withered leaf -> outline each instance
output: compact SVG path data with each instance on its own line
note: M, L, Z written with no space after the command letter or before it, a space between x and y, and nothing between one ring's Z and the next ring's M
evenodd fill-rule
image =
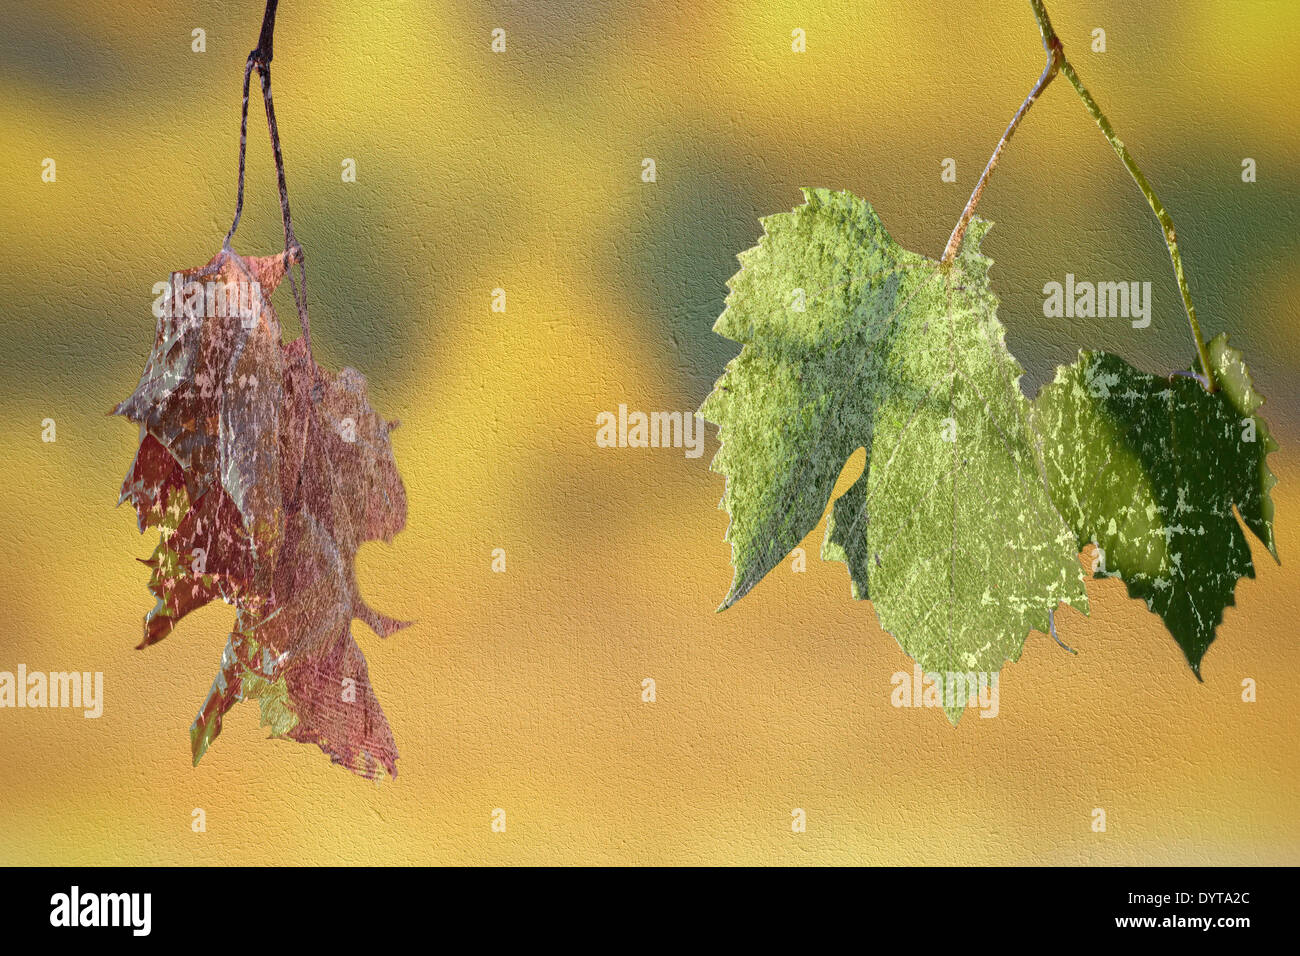
M314 363L302 338L282 344L280 324L269 299L285 273L285 256L243 257L224 249L204 267L175 273L162 303L155 344L136 390L113 411L140 425L140 447L120 493L137 511L140 529L159 527L162 537L152 557L149 587L158 602L146 617L141 649L164 639L187 613L218 598L236 607L236 619L211 690L190 731L195 764L220 732L223 716L236 701L258 698L263 722L274 736L318 744L331 758L365 777L396 773L397 750L387 721L371 686L364 657L351 634L351 620L358 617L384 637L405 625L366 606L359 594L355 572L356 550L367 540L390 540L406 523L406 498L388 436L397 423L384 421L369 405L364 377L350 367L335 375Z

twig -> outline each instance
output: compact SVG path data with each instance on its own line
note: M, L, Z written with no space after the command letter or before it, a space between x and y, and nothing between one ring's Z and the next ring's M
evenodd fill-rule
M279 0L268 0L266 6L259 36L258 46L249 57L257 56L261 62L270 63L273 55L273 38L276 10Z
M1041 75L1015 114L988 161L950 237L941 260L945 264L953 261L959 249L965 233L986 185L1000 158L1002 152L1031 106L1055 77L1064 60L1061 43L1052 30L1044 11L1040 26L1044 48L1047 54L1047 61Z

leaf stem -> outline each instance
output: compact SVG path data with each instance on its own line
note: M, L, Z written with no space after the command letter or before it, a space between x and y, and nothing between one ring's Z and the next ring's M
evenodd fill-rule
M1176 230L1172 219L1123 142L1118 137L1109 121L1080 79L1072 65L1064 58L1060 70L1074 88L1086 108L1143 194L1161 227L1182 299L1204 377L1204 384L1208 392L1216 392L1217 384L1199 325L1177 242ZM1036 12L1043 7L1041 0L1031 0Z
M1062 45L1048 22L1045 9L1039 22L1044 48L1047 54L1047 60L1042 73L1019 108L999 141L979 179L950 237L941 259L942 263L947 264L953 261L960 247L962 240L987 183L1000 158L1002 152L1031 106L1055 77L1064 62ZM1037 3L1036 7L1041 10L1041 3Z
M294 232L290 213L284 164L272 98L270 68L269 63L258 63L258 70L264 96L265 109L277 175L277 180L285 239L285 264L304 337L307 353L311 354L310 334L306 298L305 256ZM295 279L292 266L295 262L300 270L301 286ZM268 9L273 9L276 0L268 0Z
M273 55L273 38L278 0L267 0L257 45L249 54L244 71L236 207L234 218L222 247L233 252L231 243L241 219L244 196L247 138L247 123L251 72L256 69L262 90L270 140L274 157L285 238L284 261L304 338L307 354L311 356L311 346L306 294L305 255L294 231L291 218L282 150L272 99L270 65ZM299 268L299 279L295 279L293 265Z
M1072 85L1089 113L1143 194L1160 225L1170 257L1203 374L1197 377L1209 392L1216 391L1217 385L1195 311L1177 242L1177 234L1171 217L1156 195L1150 184L1065 55L1062 43L1053 28L1043 0L1029 0L1048 54L1048 63L1038 81L1014 117L994 151L953 231L941 261L947 265L955 258L967 227L989 177L1007 143L1030 106L1059 70Z

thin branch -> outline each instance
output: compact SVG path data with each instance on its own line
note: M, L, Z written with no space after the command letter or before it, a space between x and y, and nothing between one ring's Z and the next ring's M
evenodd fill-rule
M1055 77L1064 62L1062 46L1052 29L1044 11L1040 26L1044 48L1047 54L1047 61L1041 75L1015 114L988 161L951 235L941 260L945 264L953 261L960 247L962 240L986 185L1000 158L1002 152L1031 106Z
M267 64L271 62L273 54L273 37L275 22L276 9L278 5L278 0L267 0L266 6L259 36L258 45L254 51L250 54L250 58L255 57L261 62Z

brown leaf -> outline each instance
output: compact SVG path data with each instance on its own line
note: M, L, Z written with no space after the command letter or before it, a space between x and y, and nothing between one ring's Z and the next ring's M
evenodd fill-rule
M141 425L141 444L118 501L132 500L141 529L157 525L163 534L150 564L156 605L146 618L142 648L166 637L186 613L218 597L236 606L236 620L216 680L190 732L195 763L220 731L223 714L240 699L258 698L273 735L317 744L336 761L365 776L396 772L397 749L350 628L355 616L385 637L405 624L371 610L360 598L355 571L356 551L366 540L390 540L406 523L406 497L388 438L392 427L369 406L364 377L350 367L335 375L314 364L301 337L285 345L269 297L284 276L285 255L248 258L224 250L204 267L174 273L158 324L155 344L136 390L113 411Z

